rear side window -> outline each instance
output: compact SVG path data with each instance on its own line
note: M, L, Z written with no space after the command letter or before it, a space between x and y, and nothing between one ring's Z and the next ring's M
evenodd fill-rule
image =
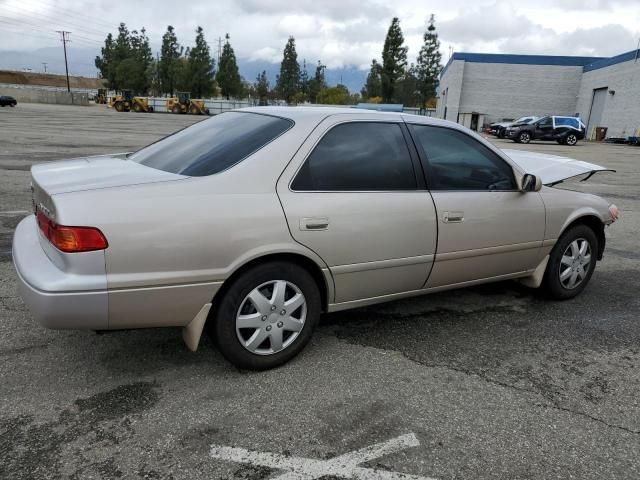
M168 172L190 176L205 176L218 173L229 168L255 152L290 128L294 124L290 120L267 115L243 112L227 112L195 124L142 149L129 156L129 160L154 168Z
M322 138L304 164L292 184L293 189L299 191L371 191L416 190L416 179L409 151L400 126L392 123L355 122L335 126Z
M580 123L578 119L577 118L569 117L555 117L554 121L556 126L570 126L574 128L579 129L580 127Z
M447 128L421 125L413 125L413 129L419 142L425 151L428 160L429 186L431 190L450 190L483 191L516 190L516 185L514 176L511 166L498 156L475 139L459 131Z

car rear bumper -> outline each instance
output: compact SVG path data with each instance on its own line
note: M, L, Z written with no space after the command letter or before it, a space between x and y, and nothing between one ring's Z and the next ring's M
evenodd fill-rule
M94 289L96 283L106 285L106 273L102 274L83 275L77 267L74 271L64 271L48 257L40 242L39 233L35 218L32 214L20 222L15 231L13 242L13 261L17 273L19 291L25 303L39 323L47 328L62 329L85 329L100 330L108 328L108 294L106 289ZM86 252L93 254L98 254L104 256L103 252ZM81 253L71 255L85 255Z

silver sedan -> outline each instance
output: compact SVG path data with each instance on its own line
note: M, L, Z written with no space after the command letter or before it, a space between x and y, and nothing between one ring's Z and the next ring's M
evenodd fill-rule
M196 124L133 153L91 157L37 165L32 168L34 214L23 220L16 229L12 252L23 298L39 322L46 327L103 330L148 327L182 327L186 344L195 351L206 327L226 358L240 368L269 369L294 357L309 340L322 312L331 312L444 290L512 278L532 287L544 287L554 299L572 298L585 288L605 247L605 227L617 219L618 209L597 196L553 188L566 178L603 171L604 167L559 157L501 150L458 124L416 116L351 109L264 107L228 112Z

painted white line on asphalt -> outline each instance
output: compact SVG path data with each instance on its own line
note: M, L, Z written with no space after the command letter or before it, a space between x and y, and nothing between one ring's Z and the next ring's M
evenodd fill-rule
M17 210L19 211L0 211L0 216L9 216L27 214L33 213L29 211Z
M210 456L215 459L262 466L275 469L286 470L282 475L277 476L272 480L314 480L326 475L332 475L349 479L368 480L436 480L432 478L396 472L359 467L358 465L405 449L419 446L420 442L412 432L387 441L344 454L329 460L321 460L299 457L295 457L267 452L260 452L239 448L211 445Z

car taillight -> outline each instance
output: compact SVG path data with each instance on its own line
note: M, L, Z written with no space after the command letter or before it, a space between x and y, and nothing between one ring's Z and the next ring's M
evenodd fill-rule
M62 226L49 219L45 214L38 209L37 212L37 221L40 229L46 238L57 248L65 253L84 252L106 249L108 246L107 240L99 229L92 227Z

